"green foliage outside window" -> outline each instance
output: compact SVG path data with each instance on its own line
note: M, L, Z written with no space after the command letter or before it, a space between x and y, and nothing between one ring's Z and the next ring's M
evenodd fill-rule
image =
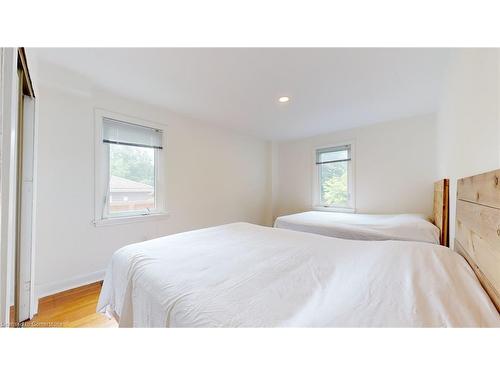
M149 185L154 187L154 180L155 176L154 169L154 150L150 148L116 145L110 145L110 174L115 176L124 178Z
M349 200L348 189L348 167L347 162L337 162L335 163L321 164L320 167L321 195L321 203L325 205L342 206L347 206Z

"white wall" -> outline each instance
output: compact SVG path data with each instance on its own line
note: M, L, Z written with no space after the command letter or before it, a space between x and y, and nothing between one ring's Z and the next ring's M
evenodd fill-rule
M270 224L270 206L269 162L271 147L267 142L218 128L206 126L164 110L121 98L92 88L86 80L50 66L39 66L39 93L38 174L36 284L40 296L100 278L112 253L124 245L172 233L237 221L245 221L262 224ZM167 125L167 204L170 217L166 220L100 227L93 226L93 141L94 121L93 112L96 107Z
M353 129L300 140L275 144L273 174L274 216L310 210L312 205L312 176L314 165L313 150L317 147L326 146L340 142L355 140L355 186L356 212L361 213L417 213L432 214L433 191L433 182L440 178L437 168L436 155L435 116L427 115Z
M438 157L440 174L450 176L450 243L453 244L455 230L456 182L458 178L469 176L500 168L500 129L499 112L500 98L499 94L500 82L499 49L461 49L455 51L448 72L447 82L443 92L443 97L437 123L438 131Z

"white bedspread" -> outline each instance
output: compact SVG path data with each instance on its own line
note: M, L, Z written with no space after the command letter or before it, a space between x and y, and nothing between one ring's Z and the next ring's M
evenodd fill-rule
M107 272L98 305L98 310L115 312L120 317L119 326L152 327L359 327L488 326L500 326L500 319L491 301L483 290L473 272L462 257L445 247L424 243L392 241L381 242L344 240L312 234L258 226L246 223L235 223L165 237L124 247L114 254Z
M280 228L313 233L334 237L347 239L366 240L397 240L427 242L439 244L439 229L422 215L414 214L380 215L357 214L315 211L310 211L296 214L278 217L275 222L274 227Z

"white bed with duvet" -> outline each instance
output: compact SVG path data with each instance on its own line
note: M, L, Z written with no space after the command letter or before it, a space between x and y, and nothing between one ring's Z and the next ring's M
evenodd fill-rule
M382 240L393 240L426 242L436 244L440 244L440 230L425 217L425 215L413 214L379 215L346 213L317 211L310 211L278 217L275 222L274 227L318 234L327 236L348 239L377 241Z
M246 223L236 223L173 235L124 247L114 254L107 271L98 305L98 311L112 313L123 327L449 327L500 327L500 317L494 305L480 284L472 269L461 256L445 247L429 243L405 241L353 241L294 231L259 226Z
M416 214L365 214L324 211L311 211L278 217L275 221L274 227L318 234L332 237L357 240L379 241L384 240L417 241L444 245L448 247L449 179L442 179L434 183L433 212L432 222L426 215Z

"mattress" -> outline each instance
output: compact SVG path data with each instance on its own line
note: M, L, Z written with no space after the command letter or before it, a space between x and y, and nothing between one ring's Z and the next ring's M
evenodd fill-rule
M235 223L177 234L127 246L115 252L108 267L97 310L119 316L119 326L124 327L483 327L500 327L499 315L471 269L461 256L442 246L416 242L388 241L353 241L288 230L265 227L244 223Z
M327 236L348 239L377 241L384 240L418 241L439 244L439 237L440 233L439 229L428 220L424 215L414 214L382 215L378 215L343 213L316 211L311 211L296 214L278 217L275 222L274 227L319 234Z

